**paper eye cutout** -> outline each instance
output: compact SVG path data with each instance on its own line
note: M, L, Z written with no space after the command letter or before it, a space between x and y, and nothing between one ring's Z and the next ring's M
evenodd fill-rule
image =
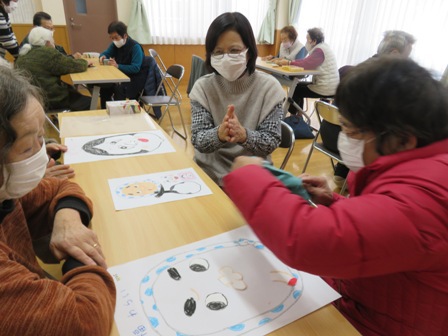
M209 268L209 264L207 260L199 258L195 259L194 259L191 261L189 266L192 271L197 272L203 272L208 270Z
M227 307L228 303L227 299L226 298L223 294L219 293L213 293L208 295L205 301L207 307L211 310L221 310Z

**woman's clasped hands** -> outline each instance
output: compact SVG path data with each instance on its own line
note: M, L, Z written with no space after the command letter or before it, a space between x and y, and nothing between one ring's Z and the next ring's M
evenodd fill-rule
M229 105L227 108L227 112L218 130L218 135L219 139L223 142L240 143L244 143L247 138L247 133L245 128L240 123L235 113L235 109L234 105Z

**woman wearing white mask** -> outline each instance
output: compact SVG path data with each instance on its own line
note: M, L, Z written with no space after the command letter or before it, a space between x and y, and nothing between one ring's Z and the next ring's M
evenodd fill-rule
M303 44L299 41L297 32L294 26L286 26L281 29L280 34L280 40L281 42L279 52L275 61L276 63L280 60L288 60L288 61L301 59L305 58L308 52ZM271 55L264 57L261 59L268 61L274 59L275 57Z
M103 85L100 92L101 104L101 108L106 108L106 102L113 100L137 99L144 86L146 80L148 69L143 65L144 59L144 54L143 47L136 41L131 38L127 33L127 27L122 21L115 21L109 24L108 30L109 37L112 41L108 48L100 54L99 62L106 64L105 60L107 60L107 65L115 67L130 77L130 82L110 85Z
M346 198L332 192L324 177L302 176L303 184L319 207L313 208L303 199L293 194L260 165L257 160L249 157L238 158L235 162L235 170L224 178L226 191L264 244L284 262L291 267L326 277L327 282L340 292L342 299L335 304L363 335L448 335L448 126L448 92L439 81L434 80L429 72L410 60L394 58L379 58L367 61L353 68L338 87L335 100L340 112L342 129L338 144L342 158L352 171L348 177L350 197ZM281 204L278 208L271 204Z
M0 0L0 57L5 58L6 52L7 51L15 58L17 58L19 54L19 45L17 41L16 37L11 27L11 23L10 21L9 14L13 12L17 8L18 4L18 0Z
M106 263L96 234L87 228L92 214L92 204L79 187L70 181L53 178L43 179L47 165L48 159L43 138L45 116L39 91L18 73L5 67L0 67L0 250L0 328L3 335L110 335L115 303L115 289L113 281L106 269ZM58 262L65 259L61 281L48 279L36 259L36 255L45 262Z
M281 131L280 122L283 114L282 105L285 94L280 84L273 76L255 70L257 51L254 35L250 24L246 17L239 12L221 14L211 23L206 36L206 64L213 73L204 76L196 81L190 94L192 114L192 143L195 148L194 159L198 164L217 184L222 185L222 177L229 172L233 159L240 155L255 155L269 160L272 152L278 147L281 137Z
M305 47L308 52L308 56L300 60L278 60L277 65L293 65L302 67L306 70L319 70L321 74L312 76L312 82L299 82L295 89L293 96L293 100L303 109L303 104L304 98L318 98L333 97L339 82L339 74L335 55L328 44L324 43L324 35L321 29L317 28L312 28L307 31L307 40ZM297 110L291 105L288 111L293 114L297 113Z

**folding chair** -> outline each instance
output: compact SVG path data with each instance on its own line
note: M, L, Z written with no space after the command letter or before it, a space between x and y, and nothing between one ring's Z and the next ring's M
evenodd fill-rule
M60 113L70 112L70 110L66 109L57 109L55 110L45 111L45 116L46 120L50 125L57 133L59 136L60 134L60 130L57 124L54 122L58 120L57 116L59 112Z
M148 110L156 106L165 107L165 108L158 122L160 124L166 114L168 114L173 131L186 140L187 134L185 125L181 109L181 100L177 94L179 85L184 75L184 66L176 64L169 67L166 72L166 75L163 76L155 95L153 96L143 96L139 99L143 104L146 112L150 112ZM184 134L180 133L174 126L171 114L169 108L171 106L177 106L183 128ZM161 89L163 85L167 80L167 75L169 75L174 85L173 89L170 95L159 96L158 94Z
M163 77L167 78L166 84L168 88L171 92L173 92L175 85L175 83L170 74L167 73L167 68L164 63L162 59L155 49L149 49L149 54L155 59L162 76ZM181 100L182 100L182 96L179 90L177 88L176 91L176 96Z
M304 166L302 173L305 173L307 166L309 162L314 149L315 149L328 156L334 171L335 167L334 161L336 161L343 164L343 161L340 155L336 152L328 148L325 144L328 140L324 139L326 133L322 129L328 125L334 125L339 126L339 112L336 106L323 101L319 100L315 102L315 111L317 115L317 118L320 124L320 127L313 141ZM344 194L346 187L346 180L341 188L340 194ZM319 136L322 141L318 142Z
M283 121L281 121L281 141L279 147L282 148L288 148L288 150L280 166L280 169L284 169L294 149L295 141L294 131L292 129L288 124Z
M189 95L197 79L209 73L209 72L205 64L205 61L200 57L196 55L192 55L192 59L190 76L187 88L187 95Z

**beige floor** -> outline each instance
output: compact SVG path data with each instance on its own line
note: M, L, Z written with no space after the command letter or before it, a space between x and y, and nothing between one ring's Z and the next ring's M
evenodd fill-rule
M190 141L191 137L190 129L191 123L190 102L186 93L186 83L179 88L182 94L182 111L185 122L188 135L187 142L172 131L171 125L168 116L165 117L160 125L174 140L180 149L185 151L189 156L193 157L193 148ZM313 175L325 176L329 182L330 186L336 191L340 191L332 181L333 173L331 163L328 157L316 151L314 151L306 172ZM296 175L301 173L308 154L310 149L312 140L296 140L294 150L285 169L286 170ZM279 166L283 159L286 153L286 149L280 148L272 154L274 165ZM175 127L180 130L182 129L179 116L176 108L171 108L171 113ZM55 132L49 127L47 127L48 135L57 139ZM313 100L308 99L308 112L312 111ZM313 125L317 125L316 120L313 120Z

